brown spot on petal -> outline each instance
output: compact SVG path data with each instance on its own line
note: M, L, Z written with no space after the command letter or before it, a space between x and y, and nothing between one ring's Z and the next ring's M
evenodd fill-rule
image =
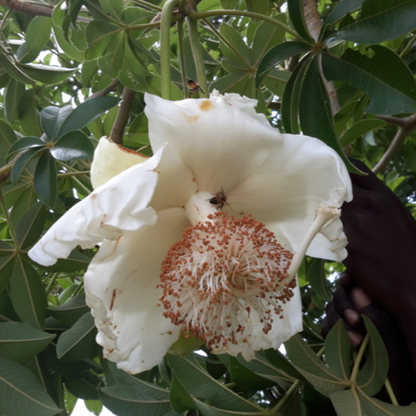
M192 116L186 116L187 121L191 123L198 121L198 120L200 116L199 115L196 115Z
M210 100L205 100L200 104L199 108L200 106L201 111L206 111L206 112L214 108L214 106Z
M140 156L147 159L150 157L148 156L147 156L134 150L130 149L127 148L121 145L116 143L116 144L119 148L121 150L127 153L128 153Z
M114 288L112 295L111 303L110 306L109 310L111 311L112 310L114 306L114 302L116 297L116 291Z

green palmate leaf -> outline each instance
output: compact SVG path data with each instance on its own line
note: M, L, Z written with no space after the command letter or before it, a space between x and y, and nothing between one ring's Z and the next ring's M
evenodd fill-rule
M348 336L343 324L342 320L339 320L329 333L325 341L325 359L332 372L338 377L346 381L349 380L351 372L351 348Z
M58 271L60 272L64 271L70 273L78 271L86 270L91 260L91 258L80 252L76 250L73 250L67 259L60 259L55 265L48 267L43 267L46 271L54 272Z
M80 398L84 400L99 400L99 389L103 383L103 380L91 372L90 371L86 371L81 379L75 379L77 380L69 379L65 379L65 387L76 397Z
M86 408L95 415L98 416L100 415L103 407L103 404L98 400L87 400L85 401L84 401Z
M347 14L359 9L361 6L364 0L343 0L334 7L330 13L326 18L324 22L324 25L321 31L321 35L323 32L323 30L326 25L331 25L343 18Z
M94 152L94 147L87 135L83 132L79 130L75 130L69 132L62 136L50 150L50 154L56 159L63 161L68 161L80 159L91 158Z
M53 14L53 30L56 40L58 44L66 54L67 54L73 59L80 62L84 61L84 53L77 48L69 42L66 39L64 31L62 27L62 23L58 22L63 15L65 14L65 10L64 10L59 7L55 7Z
M18 114L18 104L21 98L25 91L25 86L19 82L14 79L10 79L5 91L4 102L4 111L6 119L9 123L13 123L16 118L17 118Z
M72 362L79 361L86 358L93 358L98 354L99 348L95 341L97 330L94 324L94 320L90 312L87 312L74 324L72 328L64 332L60 337L57 343L57 355L59 359L65 362Z
M19 120L24 131L27 135L36 136L42 136L42 131L40 123L40 116L39 112L36 107L36 96L38 92L36 88L32 88L24 93L21 98L18 105L18 112Z
M297 334L288 341L285 344L289 357L293 365L295 365L297 369L318 391L325 395L328 395L338 390L342 390L349 384L338 377L327 367L323 363L317 356L310 346L305 342L299 334Z
M360 389L353 388L351 389L333 393L330 397L338 416L354 416L358 415L369 416L413 416L416 411L416 402L408 406L399 406L386 403L372 397L369 397L361 392Z
M168 355L168 361L170 369L174 368L178 379L187 391L194 396L210 400L213 405L224 409L238 411L254 412L258 411L258 407L253 403L249 402L232 391L227 389L223 384L212 378L203 367L199 364L194 355L192 355L187 358L180 358L172 355Z
M169 351L174 354L183 357L190 354L194 351L199 349L204 343L204 341L200 339L195 338L191 333L186 336L182 330L177 341L170 347Z
M58 136L58 134L65 121L69 116L73 110L72 106L68 105L61 108L52 106L44 108L41 112L41 122L43 129L45 133L48 137L50 141L54 141Z
M370 105L365 109L372 114L395 114L412 112L416 112L416 82L411 72L405 63L399 56L389 49L379 45L374 45L370 47L375 53L374 57L370 58L358 52L348 49L341 58L325 53L322 56L322 64L325 77L329 80L337 80L342 81L365 92L371 99Z
M92 60L94 61L86 61L83 65L81 71L81 80L84 88L92 87L91 86L91 82L93 78L96 74L98 70L98 64L97 60ZM90 100L86 101L87 102Z
M285 60L297 54L301 54L311 50L311 46L306 43L298 41L292 41L288 42L285 42L275 46L268 51L264 56L261 61L258 67L256 81L257 88L263 79L270 70Z
M24 366L4 357L0 357L0 396L2 399L0 402L0 413L6 415L25 416L29 415L36 416L49 416L56 415L60 410L51 398L46 392L33 374Z
M52 21L49 17L39 16L35 16L31 21L26 32L26 47L28 53L39 53L49 40L51 32L52 25Z
M68 17L72 25L75 27L77 22L77 18L82 6L82 0L74 0L70 2L69 6L69 10L68 14L65 15L65 17ZM58 16L55 17L59 18Z
M302 98L299 103L299 117L303 133L318 138L332 148L339 154L351 172L360 173L351 163L345 155L336 138L333 118L328 93L321 76L319 66L319 60L315 57L307 69L301 89L301 94Z
M14 254L10 254L8 255L4 255L0 257L0 295L6 287L9 281L14 267L15 260L15 256ZM8 246L10 251L14 251L15 250L10 247L5 242L2 246L3 250L4 248L4 244Z
M68 325L73 325L83 316L90 311L85 301L85 294L83 293L69 299L68 301L61 305L48 309L50 315L54 317L60 321Z
M22 250L26 249L30 247L36 242L43 231L43 229L46 219L46 208L41 202L37 202L21 217L16 227L16 243Z
M18 158L13 166L11 174L11 179L13 184L15 184L19 178L22 172L30 161L35 158L40 156L47 151L45 147L35 147L26 151Z
M138 76L150 76L151 74L142 60L136 52L133 46L134 44L128 36L125 36L125 41L124 58L127 66L129 70L134 71L134 74Z
M11 156L23 150L34 148L45 147L45 142L40 139L41 138L30 136L26 137L24 137L17 141L13 143L9 150L9 156Z
M291 72L283 70L272 69L263 80L264 85L274 94L279 97L283 97L286 86L291 75Z
M238 0L220 0L221 5L223 8L224 9L234 9L238 3L240 1Z
M35 57L39 54L37 52L29 53L28 54L27 47L26 42L22 44L21 44L18 49L16 55L17 60L16 63L18 65L23 64L34 61L37 58Z
M254 410L250 411L235 411L218 407L215 407L206 403L200 401L196 399L193 399L197 407L201 412L205 416L245 416L249 415L254 416L260 416L265 414L263 409Z
M125 33L120 33L115 36L110 42L107 49L106 53L103 57L98 60L99 68L106 74L113 78L116 78L121 70L124 58L125 37Z
M57 358L55 345L54 347L53 343L47 346L41 353L40 356L46 367L49 368L58 374L66 378L73 379L81 379L86 371L90 370L92 367L94 362L91 360L90 362L82 361L67 363L63 362Z
M16 186L16 192L10 195L10 202L14 202L10 217L12 222L13 226L16 226L21 217L27 210L31 206L36 202L36 194L33 186L26 187L22 187ZM22 192L19 191L22 190Z
M363 410L361 406L360 400L358 396L355 388L347 390L334 392L330 396L331 400L337 412L337 416L350 416L363 415Z
M16 135L15 133L8 123L0 119L0 168L5 162L5 158L7 154L9 149L16 140Z
M42 83L51 85L59 83L68 79L78 68L68 68L49 66L37 64L27 64L25 65L21 65L22 70L29 76L33 79Z
M171 379L170 392L170 402L173 410L177 413L181 413L185 411L198 408L197 407L193 399L190 395L177 377L174 368L171 373L172 375Z
M324 261L320 259L313 259L308 265L308 269L307 271L308 275L308 279L315 293L321 297L325 300L329 301L332 299L332 295L329 286L325 273L324 268Z
M263 380L264 385L265 384L264 379L271 380L274 384L283 382L285 383L289 383L293 381L292 377L285 372L282 367L274 365L274 364L266 359L266 354L263 352L258 352L255 358L249 362L245 361L240 355L236 359L239 364L245 367L258 376L259 381ZM292 368L294 372L296 370L286 361L287 366ZM252 382L249 379L248 382Z
M416 22L413 17L416 12L416 0L365 0L362 5L361 12L357 21L343 27L341 31L336 35L337 38L346 39L353 42L370 44L383 42L403 35L412 30L416 27Z
M106 387L102 388L100 399L104 406L116 414L131 415L150 416L163 415L168 412L171 408L169 400L168 391L165 391L166 395L164 399L156 398L152 397L149 393L143 394L141 391L130 386L120 386Z
M86 126L100 115L117 105L120 101L120 99L116 97L95 97L97 98L90 99L81 104L70 113L63 123L59 131L58 137L61 137L67 133L84 128Z
M123 0L99 0L100 5L105 14L109 15L119 20L123 16L124 10L124 4Z
M229 43L229 45L222 42L220 44L220 48L223 53L225 57L232 61L238 62L242 62L247 68L250 61L250 52L246 44L241 36L231 25L222 22L220 29L221 34L226 38ZM237 50L239 54L235 54Z
M287 83L282 100L282 120L286 133L296 134L300 133L298 118L298 113L301 89L304 77L304 75L310 64L310 60L306 58L298 64L298 65Z
M111 41L117 33L121 32L122 30L119 26L106 22L93 20L91 23L89 23L86 29L86 38L88 43L90 47L86 49L86 54L85 56L87 60L90 60L102 57L105 53Z
M266 15L268 14L269 6L269 1L267 0L245 0L246 6L248 10L257 13Z
M399 406L386 403L372 397L369 397L362 392L361 389L357 389L358 391L358 396L360 400L361 407L363 411L372 416L413 416L416 412L416 403L412 403L408 406Z
M278 350L273 349L269 349L262 352L257 352L255 357L264 363L264 360L272 365L276 372L283 372L293 378L300 380L304 380L304 377L299 373L282 353ZM265 377L266 376L264 371L263 373Z
M295 29L302 39L309 43L313 43L314 42L307 28L305 18L303 0L292 0L288 2L288 8L290 19Z
M43 329L44 321L46 314L46 307L47 305L45 289L37 273L33 267L19 256L14 266L11 281L11 298L14 310L22 321L38 329Z
M342 147L345 147L364 134L368 132L387 125L385 121L377 119L368 119L366 120L362 120L352 126L344 133L340 139L340 143Z
M34 181L34 186L37 194L40 200L47 206L51 208L54 207L56 201L58 189L57 182L57 174L56 165L55 161L49 152L45 152L40 158L36 167Z
M363 367L360 371L357 377L357 383L360 388L365 394L372 395L376 394L380 390L384 383L388 373L389 363L387 352L381 337L373 323L364 315L362 315L367 331L370 336L370 342L368 348L368 353L366 357L366 361Z
M11 300L9 295L11 291L3 291L0 295L0 321L2 322L19 321L19 318L15 312L13 308Z
M50 334L36 329L31 326L17 322L6 322L4 323L0 323L0 355L14 360L20 362L26 361L40 352L55 338L55 334Z
M146 145L150 144L148 132L148 123L147 118L144 112L142 112L133 120L130 126L128 133L128 138L138 143Z
M23 84L34 84L35 80L29 77L16 63L13 59L6 55L0 53L0 64L4 69L10 76L17 81Z
M282 378L290 379L281 372L280 376L280 380L274 380L270 377L263 377L253 370L255 369L262 371L263 369L262 363L258 361L253 362L253 360L248 363L243 358L230 356L224 354L219 356L220 359L226 359L228 363L227 367L233 380L238 386L244 390L257 390L266 388L274 385L282 380Z
M242 94L246 90L250 83L250 78L251 76L249 72L239 72L237 73L230 74L215 81L211 84L211 88L219 90L221 93L230 92L234 92Z

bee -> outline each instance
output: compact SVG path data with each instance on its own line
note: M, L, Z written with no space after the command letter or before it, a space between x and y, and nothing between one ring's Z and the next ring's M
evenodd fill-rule
M214 205L218 205L217 210L221 210L227 202L227 198L222 189L221 191L215 194L213 194L213 197L208 200L209 202L210 203Z
M205 91L201 88L199 84L192 80L188 80L189 92L189 96L190 96L195 92L201 91L201 92L205 94Z

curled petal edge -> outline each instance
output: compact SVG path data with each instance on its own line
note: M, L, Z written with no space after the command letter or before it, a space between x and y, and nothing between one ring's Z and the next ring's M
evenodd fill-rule
M73 207L53 225L37 244L29 252L29 257L34 261L45 266L51 266L60 258L66 258L78 244L83 248L91 248L105 239L115 240L125 231L134 231L145 225L154 225L157 220L156 212L149 204L156 188L159 174L154 170L159 166L165 148L161 148L153 157L142 163L134 166L111 179ZM123 204L118 203L123 200Z

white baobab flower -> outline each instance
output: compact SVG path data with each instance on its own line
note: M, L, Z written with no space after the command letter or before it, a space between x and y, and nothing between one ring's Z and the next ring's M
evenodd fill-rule
M194 99L172 102L147 94L145 111L149 121L149 134L154 156L147 159L130 153L128 163L124 164L126 153L103 137L99 143L93 163L92 180L98 187L57 221L29 253L33 260L47 266L68 255L75 246L87 247L100 246L84 277L86 297L99 331L96 341L104 347L104 356L117 363L119 368L135 373L147 370L158 364L183 331L203 340L214 353L242 354L249 361L259 349L275 348L303 328L300 295L295 276L304 255L340 261L346 256L346 240L339 217L339 206L352 198L351 183L345 166L337 153L317 139L305 136L282 134L270 125L265 116L255 112L256 101L234 94L219 95L215 91L209 99Z

